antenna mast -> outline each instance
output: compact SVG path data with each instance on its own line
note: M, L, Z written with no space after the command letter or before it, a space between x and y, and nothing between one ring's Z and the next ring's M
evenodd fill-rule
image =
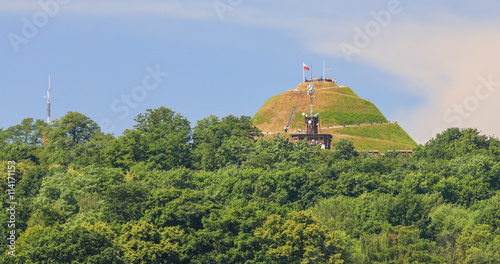
M50 74L49 76L49 87L47 91L47 95L45 97L47 100L47 122L49 125L51 121L50 118L50 92L51 88L50 79Z

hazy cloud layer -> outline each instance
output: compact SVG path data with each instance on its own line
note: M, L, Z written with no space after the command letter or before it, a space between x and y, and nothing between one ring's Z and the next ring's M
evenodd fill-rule
M136 1L98 0L100 1L92 0L85 1L79 0L43 0L39 1L17 0L2 0L0 6L0 12L15 13L29 13L43 10L42 5L46 5L52 8L55 3L64 8L64 12L69 14L92 15L118 16L137 15L165 15L175 17L190 19L214 19L217 17L210 2L203 2L171 1Z
M363 49L360 54L351 55L354 60L372 65L402 79L405 84L401 89L424 96L428 102L416 109L403 109L398 119L403 120L405 125L417 141L422 142L431 138L435 133L452 126L467 127L477 127L485 133L492 135L500 131L500 123L496 122L500 108L500 53L496 51L500 44L499 21L479 22L472 20L448 16L433 23L420 23L408 20L400 23L388 26L383 33L371 40L370 45ZM337 56L344 56L337 41L314 48L318 51Z

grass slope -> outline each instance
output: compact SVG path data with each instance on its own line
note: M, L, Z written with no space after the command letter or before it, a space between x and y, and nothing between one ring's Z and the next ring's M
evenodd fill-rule
M322 133L332 134L334 142L340 140L340 138L345 138L353 141L353 142L357 150L378 150L382 152L389 150L410 150L417 146L416 142L397 124L392 123L390 124L382 124L370 126L351 127L336 129L326 129L322 130Z
M316 92L314 102L314 113L319 113L321 127L377 122L387 122L387 120L374 104L356 95L349 87L336 85L330 82L314 82ZM307 93L307 83L302 83L294 90L289 90L273 97L266 102L252 119L255 125L264 132L277 133L284 133L283 128L288 122L293 107L298 106L288 132L297 131L304 128L304 119L301 113L309 113L310 102ZM332 134L335 142L341 138L347 138L353 141L358 150L375 149L381 151L396 149L412 149L417 145L406 132L397 124L382 124L370 126L352 127L322 130L322 133Z

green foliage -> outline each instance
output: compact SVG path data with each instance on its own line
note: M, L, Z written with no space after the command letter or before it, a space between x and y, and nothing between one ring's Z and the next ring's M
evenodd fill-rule
M203 228L202 219L210 214L211 211L217 208L212 198L203 192L189 189L181 190L171 188L165 189L157 190L148 201L144 203L144 211L145 209L144 219L160 227L177 226L186 230Z
M435 189L440 192L447 201L453 203L458 203L469 206L481 200L487 199L492 196L494 191L498 189L498 180L500 176L500 168L498 163L492 157L480 155L469 157L458 157L452 160L448 163L447 170L442 179L436 184Z
M35 120L32 118L27 118L22 120L21 124L10 127L6 130L0 129L0 160L14 160L19 162L23 160L29 160L34 162L38 162L39 148L37 147L42 145L43 131L47 131L47 124L41 120Z
M33 162L37 163L39 159L38 158L38 152L36 148L29 147L28 145L22 144L6 144L0 151L0 156L1 160L12 160L20 162L21 161L29 162Z
M59 120L53 121L51 129L49 133L49 142L53 142L63 147L70 147L76 144L84 144L90 141L96 132L98 132L100 129L98 125L88 117L79 113L70 111L64 116Z
M191 130L189 121L179 114L165 107L161 107L153 110L147 109L145 114L139 114L134 120L138 123L134 126L141 134L141 144L144 148L144 155L140 161L144 161L153 168L166 169L170 169L176 167L189 165L189 150L190 148L188 143L191 139Z
M472 212L460 206L451 204L442 204L429 214L431 221L429 228L433 232L434 239L439 247L439 253L444 257L453 261L456 261L456 244L459 236L466 226L473 224L473 216Z
M255 144L253 152L248 157L247 161L242 165L254 168L264 168L268 169L275 168L286 168L293 166L301 165L313 161L317 161L320 155L319 146L316 149L308 147L307 142L303 141L296 144L286 137L275 137L268 140L260 140Z
M420 237L418 229L415 229L410 226L398 226L394 227L387 225L380 234L368 236L363 236L361 239L361 251L363 254L363 258L362 263L441 263L440 259L435 257L430 254L430 250L434 247L434 243L430 243Z
M123 259L125 263L179 263L183 251L180 245L180 240L184 232L174 227L170 227L158 229L153 225L143 221L138 222L140 223L134 224L127 223L122 227L121 234L116 241L117 243L123 251Z
M457 263L471 264L482 263L496 263L500 258L500 235L495 235L491 233L491 227L487 225L476 225L478 226L468 225L461 233L457 240Z
M110 142L108 146L103 150L106 163L114 167L119 167L125 169L130 169L137 163L144 163L148 169L159 169L166 170L182 166L187 167L190 165L190 150L191 130L189 121L179 114L165 107L161 107L156 109L147 109L146 114L140 114L134 119L137 123L134 130L126 130L123 136Z
M358 152L355 151L354 148L353 142L345 139L341 139L337 142L332 144L332 149L336 150L335 151L334 157L339 159L343 159L348 160L353 157L358 155Z
M118 249L113 242L113 232L103 224L98 227L92 225L84 224L66 229L61 229L53 227L46 227L36 226L28 228L19 238L17 242L17 255L15 258L15 263L116 263L123 263L120 259L118 253Z
M494 231L499 232L500 230L500 192L497 191L497 195L494 196L489 199L478 202L473 208L476 212L475 222L481 224L490 225Z
M185 118L169 109L161 107L137 116L136 126L117 138L102 133L94 122L82 114L70 112L47 128L31 119L25 119L21 124L0 132L0 182L0 192L7 193L7 160L16 159L15 192L15 229L0 224L0 239L6 241L10 231L16 230L16 258L5 253L0 255L0 263L354 263L496 263L500 256L500 197L500 145L498 139L483 136L473 129L449 129L418 149L413 157L395 154L378 157L356 153L353 142L342 140L333 145L334 151L308 147L306 142L295 144L286 137L263 139L248 117L227 116L221 119L213 116L200 120L193 131ZM8 223L12 218L5 202L0 213L0 222ZM40 129L47 131L48 141L44 146L40 145ZM355 99L368 106L369 102Z
M342 196L338 196L325 200L319 202L313 210L314 213L325 225L334 230L342 230L354 237L359 237L363 234L372 234L380 232L385 224L388 223L394 226L400 225L409 226L413 226L424 229L429 224L430 220L428 215L436 199L435 197L418 195L402 194L394 196L386 194L366 193L358 197L354 198Z
M240 164L245 160L251 150L251 146L254 141L254 138L260 135L260 131L252 124L251 118L247 116L243 116L239 118L231 115L225 117L220 120L215 116L212 115L207 118L198 121L196 126L193 130L193 167L206 170L215 170L231 164Z
M415 155L419 157L425 157L441 159L451 159L458 156L466 156L482 150L489 150L490 147L497 148L498 146L498 140L484 135L479 135L480 132L476 129L470 128L464 129L454 128L450 128L440 134L439 134L424 145L415 149Z
M8 138L7 138L8 136L6 132L3 128L0 128L0 146L2 149L6 146L8 142L7 143Z
M37 196L42 185L43 178L48 176L49 172L48 168L45 166L34 166L28 168L24 173L22 177L22 181L19 181L17 188L17 193L22 197L33 197ZM19 179L21 178L15 177Z
M25 145L32 146L30 147L36 146L40 146L42 143L43 134L42 132L46 130L47 126L43 120L36 120L36 121L32 118L27 118L22 120L21 124L13 126L9 128L5 131L5 138L9 143Z
M142 217L144 208L143 205L149 197L150 193L148 186L141 182L134 182L130 181L124 183L112 186L107 190L103 197L104 206L103 211L105 219L110 222L126 223L132 220L138 220Z
M100 153L105 142L111 139L111 135L105 135L101 132L99 127L95 122L85 115L75 112L70 112L58 120L54 120L48 129L46 143L41 154L41 159L43 163L49 164L53 164L70 165L68 164L80 165L101 164L102 160L100 157Z
M120 138L116 138L112 140L109 144L103 151L105 159L105 163L113 167L118 168L129 169L139 162L143 162L146 158L145 153L144 146L141 144L142 136L141 132L136 130L125 130Z
M203 183L206 179L203 172L201 172L185 168L171 169L173 170L165 171L157 170L141 171L136 167L137 170L132 170L131 172L134 176L147 181L158 188L166 188L164 187L179 189L195 189L199 186L203 186Z
M119 170L110 168L98 168L91 166L80 171L76 171L70 168L66 171L61 171L52 173L44 178L39 192L34 201L36 206L40 206L54 203L56 202L60 204L65 211L73 213L78 213L80 209L78 203L79 199L91 193L97 193L101 195L108 192L110 188L121 181L123 176L121 175Z
M65 223L69 215L69 213L65 211L59 204L56 203L51 205L45 205L35 211L31 216L27 224L29 227L38 226L46 227L49 226L57 226L61 225Z
M285 219L278 215L270 215L264 223L262 227L255 230L254 235L259 241L262 247L263 254L258 256L260 261L278 263L343 263L345 248L336 232L328 232L326 228L322 227L315 218L314 219L309 212L300 211L289 214L289 219Z
M254 230L262 225L269 213L260 209L256 203L249 203L244 200L237 200L229 202L223 209L213 210L209 217L203 219L203 229L198 230L194 233L186 247L187 253L192 256L191 263L202 263L206 262L221 263L239 263L254 259L260 250L259 244L253 233Z

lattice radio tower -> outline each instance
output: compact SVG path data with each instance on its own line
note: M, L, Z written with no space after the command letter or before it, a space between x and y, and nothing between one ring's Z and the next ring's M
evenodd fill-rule
M50 79L50 74L49 76L49 84L47 92L47 95L43 97L47 98L46 99L47 103L47 122L49 125L51 121L50 118L50 92L51 88Z

